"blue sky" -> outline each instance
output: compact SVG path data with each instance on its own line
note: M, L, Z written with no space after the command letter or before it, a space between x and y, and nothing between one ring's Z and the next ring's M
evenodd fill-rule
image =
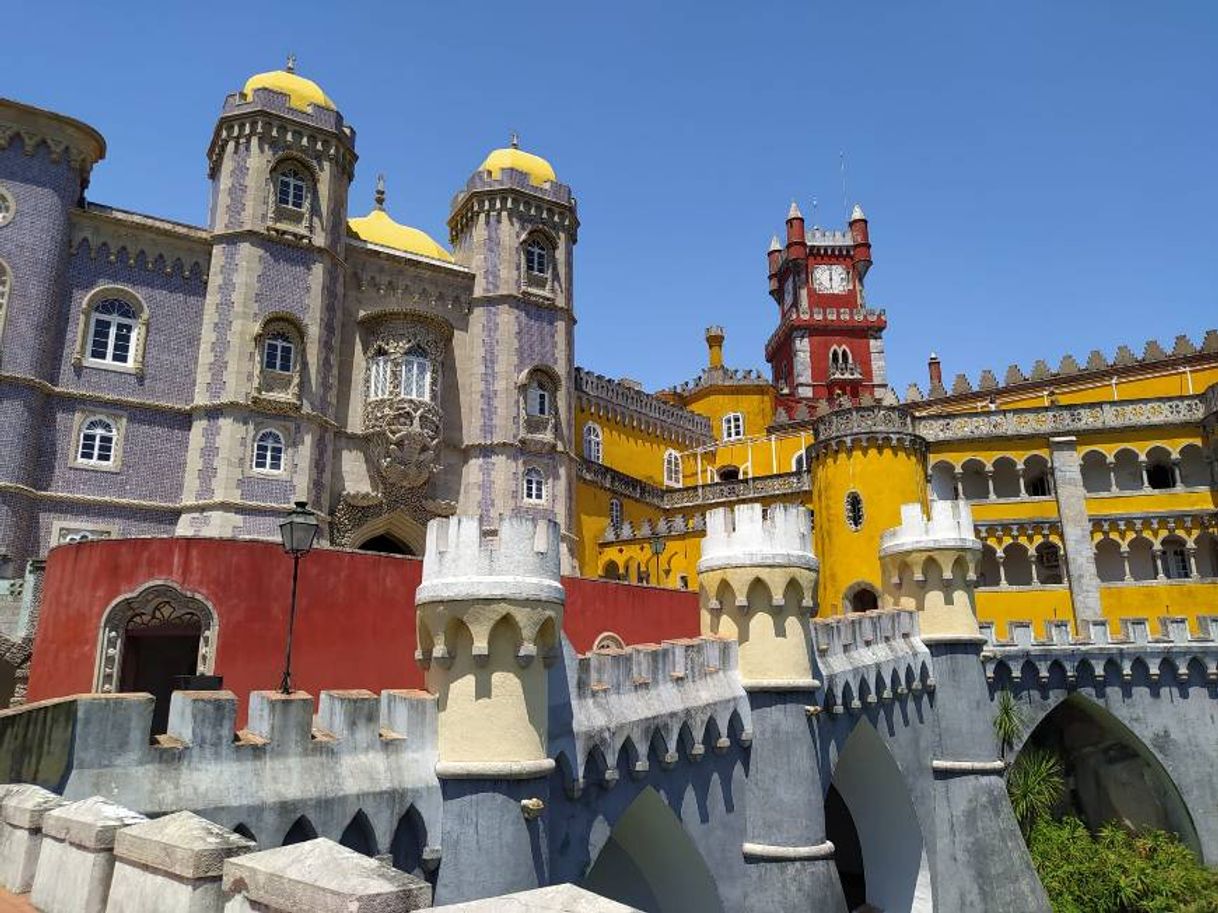
M810 222L836 226L844 221L839 155L846 154L849 201L860 201L870 217L875 265L868 279L869 303L888 310L890 375L898 389L925 378L926 354L938 350L946 375L1075 356L1218 327L1214 274L1218 261L1218 4L1205 0L1151 4L1120 0L823 3L566 3L41 3L6 16L2 94L82 118L105 134L110 154L94 173L91 199L194 223L206 219L205 151L223 96L294 51L300 72L321 83L359 133L352 215L370 207L376 172L388 174L390 213L445 240L449 200L486 153L517 130L524 147L547 157L578 196L582 221L576 271L577 362L606 374L635 376L651 389L688 378L704 364L703 326L715 322L728 328L727 360L738 367L764 366L762 347L777 317L766 291L765 248L795 197Z

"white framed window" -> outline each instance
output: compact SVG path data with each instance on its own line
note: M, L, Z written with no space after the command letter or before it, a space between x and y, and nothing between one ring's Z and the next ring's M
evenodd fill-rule
M724 415L722 419L722 440L727 441L742 439L745 434L744 421L742 413L735 412Z
M549 386L541 379L535 377L530 379L527 390L526 403L526 408L529 415L540 416L550 416L553 412L553 393Z
M682 468L680 455L674 450L666 450L664 458L663 477L666 486L677 487L681 486L682 482Z
M591 421L584 425L583 436L583 447L584 457L591 462L601 463L603 451L602 442L602 433L600 427Z
M278 206L298 210L304 210L306 201L308 184L306 178L297 168L289 166L278 173L276 181L276 201Z
M523 473L523 500L530 503L544 503L546 499L546 483L543 473L535 467L530 467Z
M128 366L133 362L138 319L135 308L128 302L115 298L99 301L92 309L89 334L89 345L88 356L91 361Z
M15 201L6 188L0 186L0 228L10 223L15 215L16 207Z
M278 331L270 334L265 341L263 365L265 369L282 373L292 373L294 366L294 344L286 332Z
M113 466L115 459L117 431L115 423L111 419L99 416L88 419L82 424L77 453L77 463L92 466Z
M538 240L530 240L525 246L525 264L527 272L535 275L544 276L550 273L550 253L548 248Z
M806 468L806 456L805 452L801 450L794 454L791 463L791 472L803 472Z
M390 384L391 360L389 355L383 353L375 355L370 362L368 399L373 400L387 398L390 394Z
M285 446L283 436L277 431L273 429L267 429L260 432L255 439L253 466L255 470L271 473L282 473L284 466Z
M420 346L414 345L407 350L403 359L401 379L401 395L407 398L419 400L426 400L430 399L431 381L431 363L426 351Z
M622 504L620 500L616 498L611 498L609 502L609 518L611 526L615 529L620 528L623 518Z

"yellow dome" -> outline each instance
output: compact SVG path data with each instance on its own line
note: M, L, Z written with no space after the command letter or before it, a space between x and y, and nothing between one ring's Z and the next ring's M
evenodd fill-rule
M548 161L538 156L521 150L514 145L508 148L496 149L489 154L480 166L479 171L489 171L492 179L497 179L505 168L515 169L528 175L532 184L540 186L551 181L557 181L555 171Z
M350 219L348 225L350 232L365 242L392 249L448 262L453 262L454 258L449 252L423 231L397 223L382 208L374 208L367 216Z
M291 106L300 110L306 110L312 105L335 110L336 105L315 82L300 76L290 70L276 70L251 76L246 82L243 91L244 96L251 97L255 89L270 89L287 95Z

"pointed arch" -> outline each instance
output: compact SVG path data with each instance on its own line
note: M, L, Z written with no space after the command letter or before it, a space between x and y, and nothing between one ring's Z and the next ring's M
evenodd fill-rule
M390 852L394 868L422 877L424 876L424 854L427 844L427 828L422 816L414 805L410 805L399 820L391 839Z
M257 844L257 838L251 829L245 823L239 823L232 828L233 832Z
M377 856L377 843L374 830L365 812L359 808L340 836L339 844L369 857Z
M905 779L883 740L867 720L859 720L838 755L830 787L840 795L841 807L836 809L828 801L826 825L829 840L839 847L837 864L851 909L866 903L883 910L907 910L916 913L930 913L933 909L930 874L922 832ZM849 871L841 868L853 861L859 864L862 871Z
M318 836L316 830L306 815L300 815L293 823L286 833L280 845L286 846L314 839Z
M704 913L723 913L724 908L710 870L677 817L655 789L646 786L631 803L617 821L582 882L582 886L612 900L655 913L683 913L694 910Z
M380 551L380 549L367 547L373 544L374 540L385 539L400 546L402 555L422 556L425 548L426 536L425 526L401 511L394 511L371 520L351 533L348 537L349 548L359 550Z

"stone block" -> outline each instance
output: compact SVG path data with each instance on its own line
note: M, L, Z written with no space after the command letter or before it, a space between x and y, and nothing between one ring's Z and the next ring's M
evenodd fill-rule
M116 833L114 852L115 866L106 913L220 913L224 905L221 883L224 861L256 850L254 842L188 811L182 811L125 828Z
M8 789L3 801L3 829L0 833L0 884L11 893L26 893L33 885L43 845L43 823L45 813L65 804L61 797L40 787L29 785L19 785Z
M611 900L571 884L561 884L533 890L488 898L481 900L429 908L436 913L643 913L637 909Z
M147 821L144 816L100 797L91 798L63 805L46 813L43 822L43 847L31 894L31 903L43 913L105 913L114 867L113 850L117 832L124 827Z
M224 913L404 913L426 908L431 902L431 888L426 882L414 876L397 870L324 838L227 859L224 864L222 885L225 902Z

